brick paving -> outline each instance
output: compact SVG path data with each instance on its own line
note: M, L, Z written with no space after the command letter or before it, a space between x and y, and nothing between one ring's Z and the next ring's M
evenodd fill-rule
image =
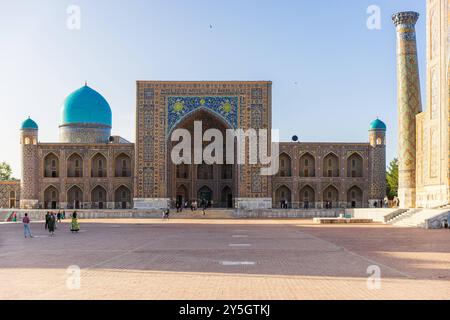
M33 239L23 239L21 224L0 224L0 299L450 299L450 231L401 228L376 224L362 225L316 226L309 220L181 220L162 221L155 219L80 220L82 232L71 235L68 222L61 224L53 238L49 237L41 223L32 223ZM367 267L377 265L381 271L381 289L369 290ZM81 285L79 289L72 289L66 284L71 275L66 269L73 264L81 268Z

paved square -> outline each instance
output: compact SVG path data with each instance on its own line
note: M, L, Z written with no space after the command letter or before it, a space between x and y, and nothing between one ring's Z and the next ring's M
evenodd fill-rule
M383 225L317 226L306 220L150 220L117 219L113 220L80 220L82 232L71 235L68 222L59 225L55 237L49 237L41 223L32 223L33 239L23 239L21 224L0 224L0 299L450 299L450 231L397 228ZM370 265L381 270L381 288L373 289L374 283L367 272ZM70 265L81 267L80 289L73 288L75 274L67 269Z

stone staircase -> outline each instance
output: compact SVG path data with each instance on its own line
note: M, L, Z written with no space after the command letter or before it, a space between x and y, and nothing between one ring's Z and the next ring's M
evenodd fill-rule
M189 209L185 209L181 212L176 212L176 209L170 209L170 219L178 219L176 218L183 219L234 219L234 209L218 209L210 208L205 211L205 215L204 216L201 209L197 209L197 211L192 211Z
M445 215L450 209L411 209L387 221L387 223L395 226L404 227L419 227L423 228L427 227L427 221L439 216Z

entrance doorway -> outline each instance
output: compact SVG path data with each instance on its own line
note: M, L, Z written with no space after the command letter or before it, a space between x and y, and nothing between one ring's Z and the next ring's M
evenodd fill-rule
M205 201L208 208L211 204L211 200L213 199L213 193L211 189L209 187L205 186L200 189L199 190L197 196L200 206L205 204Z

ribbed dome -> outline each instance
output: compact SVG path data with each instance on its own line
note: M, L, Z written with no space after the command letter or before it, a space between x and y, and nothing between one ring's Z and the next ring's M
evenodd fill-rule
M111 127L112 123L112 114L110 106L103 96L88 86L86 85L72 93L65 99L62 110L61 119L61 125L74 124L78 123L81 124L97 124L106 125Z
M29 118L24 121L23 122L21 126L21 130L30 130L30 129L34 130L38 130L38 126L36 122L34 121L29 117Z
M370 127L369 131L373 131L377 130L382 131L386 131L387 128L385 123L382 121L378 119L376 119L370 123Z

